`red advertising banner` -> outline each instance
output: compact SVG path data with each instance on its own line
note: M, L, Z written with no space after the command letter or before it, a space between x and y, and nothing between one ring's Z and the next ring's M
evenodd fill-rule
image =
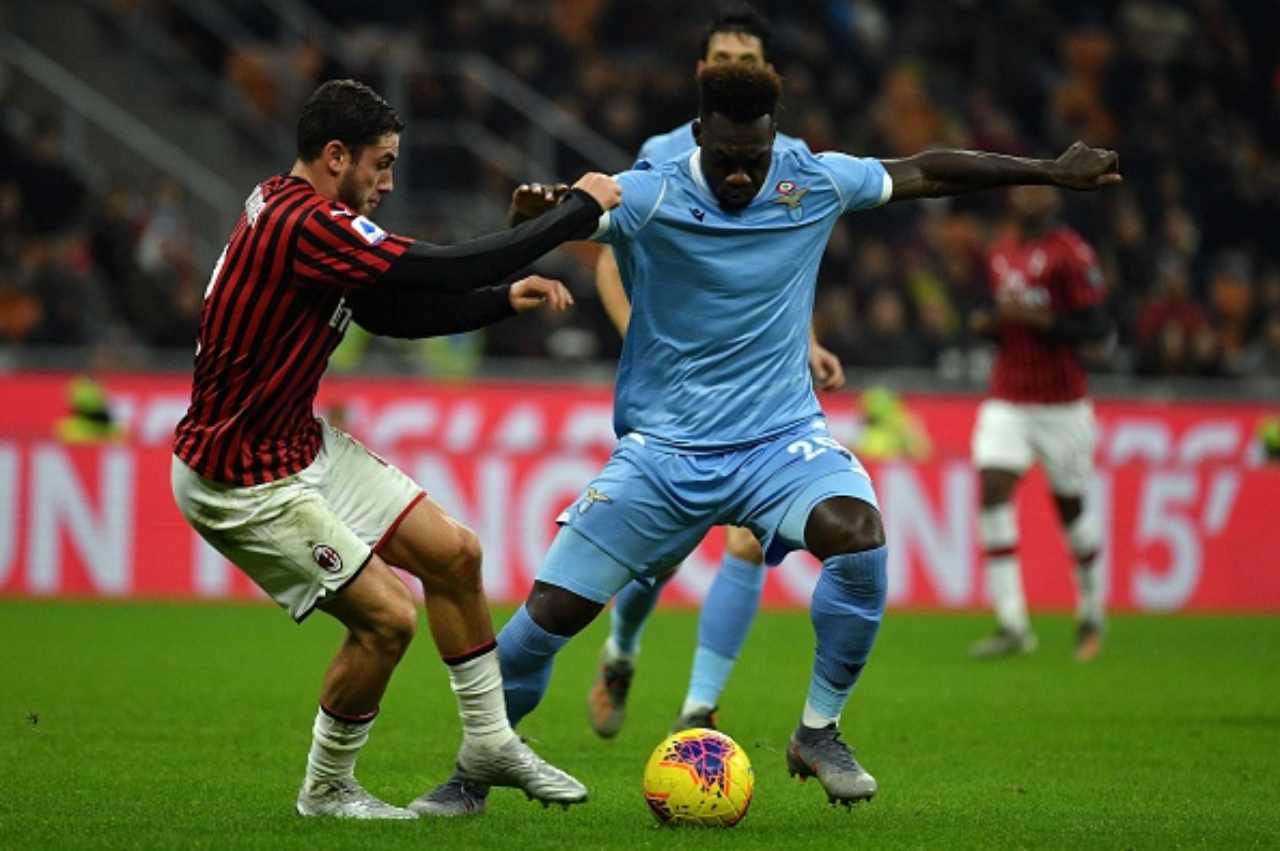
M55 421L66 412L67 374L0 376L0 595L253 597L254 586L191 532L175 509L169 490L169 440L187 402L186 377L120 375L102 379L129 437L116 444L64 445L52 438ZM1162 611L1194 609L1280 611L1280 526L1268 514L1280 491L1280 467L1266 467L1253 443L1264 405L1169 404L1106 401L1097 403L1101 432L1098 469L1087 500L1104 530L1106 586L1112 608ZM549 384L445 384L403 380L329 379L319 407L419 481L436 500L478 532L485 546L485 584L493 600L521 600L554 532L553 519L602 464L613 444L610 388ZM979 398L918 396L906 400L931 435L936 451L928 462L871 464L890 542L891 604L912 607L971 607L983 605L976 527L976 476L967 459L969 438ZM1021 555L1029 600L1036 607L1069 608L1073 602L1070 563L1043 478L1033 473L1019 492ZM817 576L817 562L796 553L768 576L766 603L781 606L805 605ZM668 599L693 603L705 593L719 560L724 537L715 531L691 557L667 592ZM844 440L855 440L860 420L853 395L824 399L832 431Z

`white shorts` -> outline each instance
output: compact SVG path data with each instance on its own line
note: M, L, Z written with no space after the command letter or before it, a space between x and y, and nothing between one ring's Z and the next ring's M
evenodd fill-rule
M981 404L972 438L972 458L977 469L998 469L1021 473L1038 461L1043 467L1055 495L1074 496L1082 495L1093 473L1093 459L1096 443L1096 426L1091 402L1086 399L1060 404L1023 404L1000 399L987 399Z
M181 513L204 539L251 578L299 623L324 599L335 595L356 578L380 545L392 535L405 515L425 494L406 474L375 456L351 436L322 422L323 442L315 461L300 473L272 482L248 487L227 485L204 479L175 456L171 468L172 490Z

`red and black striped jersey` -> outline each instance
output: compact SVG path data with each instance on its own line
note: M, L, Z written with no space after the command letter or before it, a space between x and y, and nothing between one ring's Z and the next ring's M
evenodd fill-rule
M1076 232L1063 226L1036 238L1003 240L992 246L987 260L991 286L996 298L1014 298L1034 306L1048 306L1055 315L1071 314L1101 303L1105 296L1102 276L1094 252ZM998 331L996 360L992 380L992 394L999 398L1026 403L1065 403L1085 397L1087 390L1087 376L1073 343L1057 340L1020 325L1001 324Z
M213 272L203 305L196 353L191 405L176 429L175 454L203 478L238 486L261 484L302 471L313 461L321 446L321 431L312 409L319 381L352 316L346 296L357 288L376 286L393 261L407 251L414 241L387 233L343 204L325 198L302 178L281 175L268 179L254 189Z

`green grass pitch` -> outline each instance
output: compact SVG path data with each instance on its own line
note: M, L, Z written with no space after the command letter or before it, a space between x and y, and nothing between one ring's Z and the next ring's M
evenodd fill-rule
M844 730L882 786L876 801L849 811L829 807L819 786L787 777L782 752L801 705L811 659L811 631L805 613L762 613L724 698L721 725L747 749L756 768L756 795L749 817L732 831L658 828L641 800L640 773L650 749L663 737L683 695L696 627L692 611L660 612L649 626L626 727L614 742L596 740L585 725L585 696L604 626L602 619L562 653L547 701L521 728L541 753L586 781L593 798L582 808L545 810L512 791L495 791L487 815L474 820L368 824L304 820L292 813L322 669L340 636L337 625L320 616L300 629L266 605L86 604L0 601L0 848L504 848L848 848L925 847L1074 848L1275 847L1280 844L1280 618L1116 617L1102 656L1088 667L1070 661L1069 620L1062 616L1036 619L1043 646L1036 655L1000 663L977 664L964 657L966 642L988 629L980 616L890 613L869 667L844 718ZM358 773L369 789L401 804L447 775L460 733L445 674L424 628L393 682Z

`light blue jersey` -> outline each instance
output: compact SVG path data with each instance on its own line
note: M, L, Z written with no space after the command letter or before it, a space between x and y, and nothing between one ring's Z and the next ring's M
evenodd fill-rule
M595 238L612 246L632 310L618 371L615 399L615 429L619 437L635 432L654 445L685 452L716 452L761 442L821 415L808 368L808 341L818 267L834 223L841 213L882 205L891 195L892 183L880 161L831 152L815 155L802 146L774 150L771 167L759 194L745 210L723 211L701 173L699 149L655 167L629 171L617 176L624 192L621 205L604 216Z
M649 167L657 166L687 153L697 146L692 130L693 120L665 133L652 136L643 143L637 156L637 163L633 168L641 167L640 163L648 163ZM774 144L775 150L802 147L808 149L804 140L777 132Z

